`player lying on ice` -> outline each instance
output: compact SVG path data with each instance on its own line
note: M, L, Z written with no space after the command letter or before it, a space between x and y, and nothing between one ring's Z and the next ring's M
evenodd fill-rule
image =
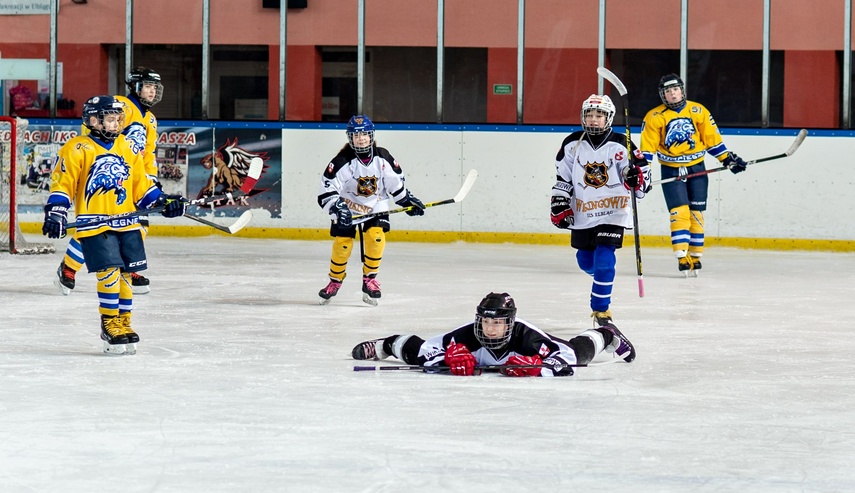
M503 368L500 373L510 376L573 376L573 366L588 364L600 352L612 353L627 362L632 362L636 355L634 347L613 323L607 323L598 328L587 330L569 340L564 340L546 333L530 323L516 317L515 302L508 293L490 293L477 305L475 320L452 331L426 340L414 335L396 335L360 343L352 350L352 357L357 360L378 360L393 356L408 364L449 371L454 375L467 376L478 374L478 365L544 365L526 368Z

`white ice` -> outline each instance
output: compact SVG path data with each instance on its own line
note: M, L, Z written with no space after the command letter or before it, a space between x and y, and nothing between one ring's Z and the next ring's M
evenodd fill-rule
M147 239L152 293L135 297L134 325L141 338L136 356L110 357L101 353L94 275L78 275L78 288L64 298L51 283L61 256L0 256L2 311L0 338L0 491L5 492L272 492L507 492L511 491L756 492L855 492L855 255L708 248L700 278L682 279L670 250L643 249L646 297L638 298L633 248L620 250L612 308L616 322L638 349L637 361L580 369L570 378L457 377L410 372L354 372L350 349L359 341L400 333L435 335L472 319L476 303L490 290L509 291L518 303L519 316L565 338L590 327L589 278L578 270L570 246L388 243L379 279L384 293L378 308L361 302L359 262L354 255L342 290L329 306L317 305L317 291L325 285L331 242L212 237Z

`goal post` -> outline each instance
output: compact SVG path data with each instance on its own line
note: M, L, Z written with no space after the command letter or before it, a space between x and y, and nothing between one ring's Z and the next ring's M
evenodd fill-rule
M22 177L26 180L28 169L24 155L25 133L29 122L24 119L13 117L0 116L0 251L7 251L14 254L28 254L55 253L55 248L52 244L28 242L22 233L18 219L18 211L19 197L17 188L21 182Z

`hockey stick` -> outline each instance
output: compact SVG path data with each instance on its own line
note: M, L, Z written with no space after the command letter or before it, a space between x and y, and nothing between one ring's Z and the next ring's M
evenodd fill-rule
M226 226L198 217L184 213L184 217L206 225L223 232L230 234L235 234L249 224L252 219L252 210L248 210L243 212L231 225Z
M452 198L423 204L426 208L442 205L462 202L476 181L478 174L476 170L473 169L468 172L463 184L457 194ZM352 220L362 219L364 220L383 215L405 212L414 209L414 205L381 212L375 212L364 214L357 214L352 216Z
M442 366L436 367L428 367L417 365L405 365L365 366L358 365L353 367L353 371L422 371L430 373L437 372L446 372L451 371L449 367ZM541 364L539 365L498 365L476 365L475 370L500 371L504 369L514 369L543 368L552 369L554 366ZM618 358L614 358L610 360L594 363L564 365L573 368L609 365L623 360Z
M630 124L629 119L628 92L625 86L619 78L609 70L603 67L597 67L597 73L612 84L618 91L621 97L624 110L626 142L628 157L630 161L630 166L634 166L631 159L631 145L632 147ZM637 199L634 190L630 190L635 250L637 276L639 297L644 297L644 290L641 255L640 248L640 235L638 222Z
M787 151L783 153L745 162L746 166L754 164L783 158L788 157L795 153L808 134L807 129L800 129L795 140ZM690 178L701 176L729 169L726 165L725 166L709 169L689 174L684 171L678 176L651 182L654 185L668 183L676 181L685 181ZM679 169L683 170L686 168L682 167Z

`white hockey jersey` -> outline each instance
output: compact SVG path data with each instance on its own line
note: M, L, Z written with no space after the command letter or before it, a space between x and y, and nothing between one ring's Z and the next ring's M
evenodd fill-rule
M631 157L634 164L640 168L644 181L642 189L636 191L636 197L641 200L649 190L650 176L650 166L641 153L631 142L632 156L628 151L626 144L626 136L609 130L608 135L592 137L581 131L575 132L564 139L556 158L556 183L552 190L552 195L567 197L570 201L574 214L574 224L570 229L587 229L604 224L620 226L628 229L632 229L631 202L630 192L624 185L625 170L629 169Z
M337 201L339 197L343 198L354 215L389 210L388 199L396 202L405 198L407 192L404 174L397 162L385 148L375 147L370 161L364 162L348 147L339 152L328 165L322 176L318 196L318 202L325 212L329 213L330 209Z

